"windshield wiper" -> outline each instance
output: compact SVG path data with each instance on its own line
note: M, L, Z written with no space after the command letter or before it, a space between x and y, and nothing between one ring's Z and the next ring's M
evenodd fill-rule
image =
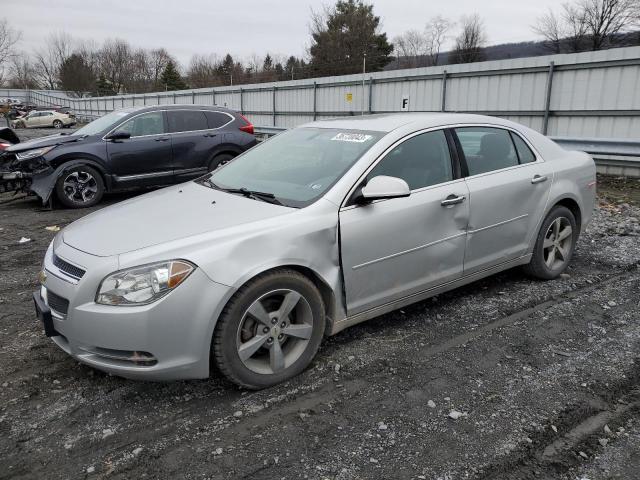
M281 205L285 205L280 201L279 201L273 193L250 190L244 187L238 188L226 188L216 187L228 193L245 195L245 197L266 202Z

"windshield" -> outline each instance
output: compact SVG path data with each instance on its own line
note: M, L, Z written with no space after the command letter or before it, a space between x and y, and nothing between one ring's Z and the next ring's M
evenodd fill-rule
M280 134L241 155L220 169L210 174L208 184L223 189L243 189L273 194L278 201L287 206L296 207L303 207L312 203L320 197L374 144L383 136L381 132L315 128L298 128Z
M110 128L125 116L130 114L132 110L118 110L105 115L93 121L76 131L74 135L94 135Z

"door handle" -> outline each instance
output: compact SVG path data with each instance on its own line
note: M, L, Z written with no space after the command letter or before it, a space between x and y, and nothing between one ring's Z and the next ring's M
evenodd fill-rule
M539 175L536 174L531 180L531 183L534 184L542 183L546 181L548 179L547 176L543 176Z
M208 133L203 135L205 137L210 137L212 138L217 136L217 134L212 133Z
M451 194L445 199L441 201L441 205L444 206L449 206L457 204L464 202L464 201L466 197L462 195L463 196L458 196L454 194Z
M156 138L155 141L162 142L171 140L167 137L162 137L160 138Z

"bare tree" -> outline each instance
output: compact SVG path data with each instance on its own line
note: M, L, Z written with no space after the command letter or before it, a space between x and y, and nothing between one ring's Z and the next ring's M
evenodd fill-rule
M171 61L177 63L173 57L163 48L158 48L160 49L155 49L150 52L150 59L153 76L153 85L152 90L157 90L160 86L160 78L163 72L167 65Z
M428 53L428 49L427 38L423 33L416 30L408 30L401 35L396 37L393 41L394 49L399 57L399 67L404 68L412 68L426 66L426 57Z
M220 81L218 71L218 67L220 62L216 55L194 55L191 60L190 64L187 71L187 80L191 87L196 88L202 88L219 85Z
M468 63L481 61L485 58L482 49L486 42L486 36L484 26L482 21L478 14L468 16L463 16L461 20L461 33L456 37L455 46L450 55L449 63Z
M0 84L2 82L4 71L4 67L14 54L14 47L21 37L21 32L15 30L9 25L7 19L2 19L0 22Z
M439 60L441 49L448 36L448 32L453 25L453 22L439 15L428 22L425 28L425 34L427 41L427 52L429 56L429 65L437 65Z
M68 34L63 32L49 34L45 41L46 46L36 51L34 55L35 59L35 70L39 80L45 87L54 90L58 85L60 80L59 76L61 67L73 52L73 38Z
M29 57L25 52L20 52L11 56L9 69L10 71L10 76L8 84L10 88L29 89L39 88L36 78L34 66Z
M99 68L100 74L111 86L114 91L118 93L123 92L134 70L134 61L132 49L126 41L119 39L107 40L100 51L99 57L100 59Z
M545 38L547 47L556 53L564 51L576 52L588 49L595 50L606 48L616 43L620 33L627 31L640 24L640 0L574 0L574 3L563 3L560 12L556 14L551 10L539 18L533 30Z

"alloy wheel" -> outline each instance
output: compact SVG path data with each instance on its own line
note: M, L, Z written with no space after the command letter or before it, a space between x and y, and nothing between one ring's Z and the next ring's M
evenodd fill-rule
M281 289L266 293L252 303L245 312L238 328L236 346L239 358L248 369L258 374L276 374L281 372L297 361L307 348L313 332L313 316L310 304L300 293L289 289Z
M98 186L95 178L90 173L83 171L78 171L70 173L64 180L63 187L65 195L72 201L76 203L86 203L92 200L96 195L98 191Z
M567 218L563 217L558 217L550 225L545 236L543 244L543 255L546 266L551 270L555 270L561 267L568 261L571 250L573 238L573 233L571 224Z

